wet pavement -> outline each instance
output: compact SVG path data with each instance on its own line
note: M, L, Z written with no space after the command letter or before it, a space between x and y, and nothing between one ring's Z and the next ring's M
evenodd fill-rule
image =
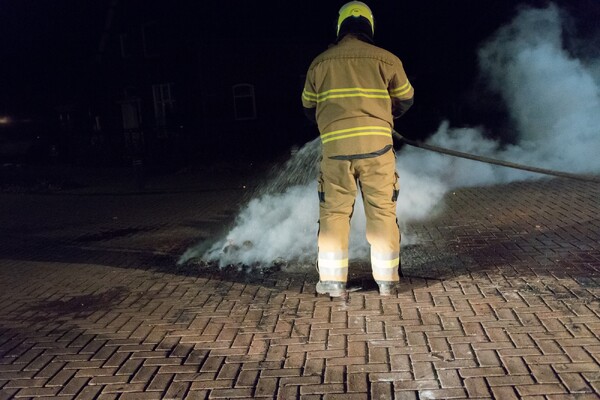
M238 174L182 174L149 181L145 193L129 190L126 180L98 179L91 184L50 191L9 191L0 195L0 398L95 399L178 399L261 398L294 399L415 399L454 398L599 399L600 389L600 185L556 179L450 191L429 221L408 224L409 233L419 241L402 249L403 279L395 296L380 297L370 279L368 264L351 264L351 292L347 302L315 295L316 272L309 266L258 272L219 271L196 262L177 267L176 260L188 247L219 232L230 221L248 189Z

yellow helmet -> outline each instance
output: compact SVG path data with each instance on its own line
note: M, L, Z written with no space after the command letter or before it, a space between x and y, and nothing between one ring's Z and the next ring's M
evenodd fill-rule
M343 21L350 17L362 17L366 18L369 22L371 27L372 33L374 33L374 21L372 13L369 7L365 3L358 1L352 1L347 3L340 8L337 26L337 30L336 34L339 35L341 24L342 26Z

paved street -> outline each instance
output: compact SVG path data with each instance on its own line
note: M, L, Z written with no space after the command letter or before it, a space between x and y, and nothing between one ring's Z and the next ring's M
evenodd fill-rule
M395 297L379 297L366 264L351 264L351 286L357 288L346 301L315 295L316 273L311 267L259 272L220 271L196 262L177 267L176 259L191 245L218 233L232 218L245 192L242 177L215 178L211 181L194 180L194 176L177 176L150 183L147 193L131 193L125 185L115 188L105 181L87 187L46 192L15 191L0 194L0 399L210 399L233 398L304 399L447 399L452 398L599 399L600 390L600 185L557 179L451 191L430 221L408 225L419 242L402 249L404 278Z

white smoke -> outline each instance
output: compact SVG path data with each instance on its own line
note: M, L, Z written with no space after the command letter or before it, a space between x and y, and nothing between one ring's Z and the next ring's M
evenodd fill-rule
M506 105L518 134L518 144L505 146L485 137L479 128L452 128L446 120L428 142L443 147L524 164L579 173L600 172L600 98L598 60L588 60L586 64L575 58L563 47L560 9L552 5L544 9L523 9L511 23L501 28L479 51L480 70L492 89L500 94ZM316 258L318 206L312 165L305 168L311 181L288 187L279 193L268 192L252 200L240 211L233 229L207 251L192 248L183 255L180 261L199 256L208 261L216 261L222 266L232 264L269 265L276 260L311 262ZM396 157L401 189L397 210L401 222L426 219L451 188L493 184L540 177L534 174L451 157L406 146ZM353 218L350 245L352 258L367 258L369 253L365 237L365 218L361 199L358 195ZM319 150L316 140L305 146L316 155ZM411 243L410 233L403 232L403 244Z
M522 11L510 25L502 28L488 44L481 49L479 55L482 72L488 77L491 87L501 94L509 108L511 115L520 135L520 145L526 152L528 162L539 166L567 170L571 172L591 172L600 170L600 158L597 153L600 148L600 90L592 71L579 60L574 58L563 48L560 12L554 5L546 9L527 9Z

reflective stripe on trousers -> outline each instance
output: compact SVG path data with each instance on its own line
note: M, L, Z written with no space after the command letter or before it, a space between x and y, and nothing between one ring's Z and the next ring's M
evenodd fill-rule
M399 281L399 253L395 252L379 253L372 250L371 253L371 261L373 276L376 281L381 282L395 282Z
M318 268L321 281L327 281L346 282L348 273L348 255L347 251L329 252L319 251L318 258Z

